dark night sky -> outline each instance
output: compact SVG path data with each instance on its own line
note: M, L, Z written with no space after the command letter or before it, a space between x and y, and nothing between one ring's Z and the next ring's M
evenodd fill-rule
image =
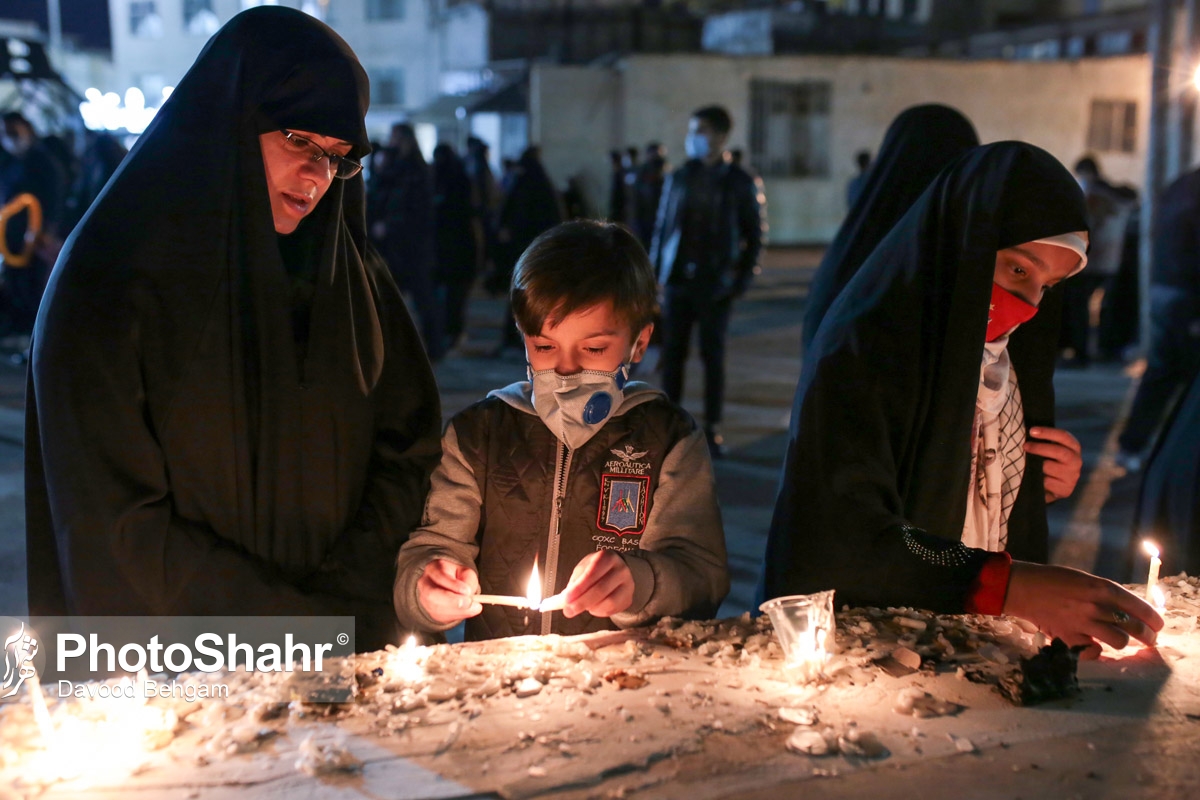
M107 50L111 48L108 5L107 0L59 0L64 37L73 37L82 46L88 48L98 48ZM46 0L4 0L0 18L35 21L44 32L48 29Z

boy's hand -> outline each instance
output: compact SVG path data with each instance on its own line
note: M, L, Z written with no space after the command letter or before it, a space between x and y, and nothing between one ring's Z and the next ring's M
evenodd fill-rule
M564 592L564 614L568 619L587 611L596 617L608 617L626 610L632 604L634 593L634 581L632 572L621 556L615 552L607 549L594 552L583 558L575 567L570 580Z
M1048 635L1062 639L1069 645L1088 645L1081 657L1094 659L1100 655L1102 642L1118 650L1128 645L1132 637L1152 647L1165 622L1154 608L1116 583L1075 569L1014 561L1003 613L1023 618L1035 623Z
M417 584L419 602L427 615L440 624L454 623L481 613L482 605L472 599L479 591L480 587L476 571L445 559L436 559L427 564Z
M1081 446L1075 437L1067 431L1053 428L1035 427L1030 430L1030 436L1039 441L1027 441L1025 449L1028 453L1045 458L1043 467L1045 495L1045 501L1049 503L1067 497L1073 492L1081 473L1082 463Z

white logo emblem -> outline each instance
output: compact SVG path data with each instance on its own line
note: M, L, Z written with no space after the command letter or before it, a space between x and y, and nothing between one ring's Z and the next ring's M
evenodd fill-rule
M624 463L628 464L647 455L648 451L634 452L634 447L630 445L626 445L623 451L615 449L610 450L610 452L620 458Z
M38 651L38 640L25 633L24 622L18 631L4 641L4 668L3 675L0 679L0 699L5 699L16 694L23 682L36 674L33 659Z

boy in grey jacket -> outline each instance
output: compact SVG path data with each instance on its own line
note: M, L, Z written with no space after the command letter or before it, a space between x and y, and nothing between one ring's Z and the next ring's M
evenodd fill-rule
M627 379L630 365L641 360L652 332L657 288L653 271L641 245L623 226L579 220L561 225L540 236L522 256L514 272L511 294L513 312L525 342L530 379L495 391L451 419L443 438L443 460L435 472L422 524L399 552L394 598L399 621L410 630L445 631L465 619L467 640L525 634L572 634L639 625L664 615L712 616L730 588L724 537L706 439L692 418L654 387ZM542 612L477 602L479 593L523 596L536 562L543 597L562 593L563 610Z

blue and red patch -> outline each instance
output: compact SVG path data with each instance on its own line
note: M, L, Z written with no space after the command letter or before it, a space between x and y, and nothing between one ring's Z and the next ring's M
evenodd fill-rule
M601 487L597 526L601 530L626 535L638 535L644 531L647 516L650 481L649 476L639 476L604 474L601 477Z

